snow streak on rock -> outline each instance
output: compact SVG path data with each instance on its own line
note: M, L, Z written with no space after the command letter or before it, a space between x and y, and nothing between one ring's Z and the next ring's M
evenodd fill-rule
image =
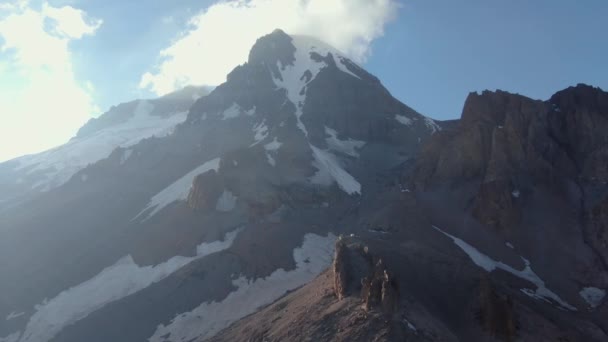
M441 127L433 120L431 118L425 117L425 123L427 127L431 132L431 134L433 134L439 131L441 131Z
M6 321L7 321L18 318L24 315L26 313L22 312L11 312L8 316L7 314Z
M234 118L238 117L241 113L242 112L240 106L239 106L235 103L234 102L231 106L222 113L222 120L225 120Z
M598 307L606 296L606 291L598 288L592 287L584 287L579 293L582 298L590 305L590 307L594 308Z
M234 209L236 205L237 197L233 195L230 191L224 190L224 191L218 200L216 206L216 210L223 212L228 212Z
M409 126L413 123L413 120L403 115L401 115L397 114L396 116L395 114L395 119L400 123L404 125Z
M315 184L326 185L330 185L335 181L341 189L350 195L357 194L361 194L361 185L357 180L341 167L336 157L329 152L320 149L314 146L310 145L313 152L314 161L313 164L319 171L312 177L311 181Z
M309 133L301 120L303 112L303 108L306 98L307 87L309 83L313 81L321 70L328 66L325 62L312 59L311 54L316 53L323 57L326 57L331 54L337 67L342 71L356 78L361 78L349 70L346 66L347 59L335 49L320 41L312 37L292 35L292 42L296 50L294 54L295 61L291 64L287 65L282 65L280 61L276 63L281 73L281 78L274 78L275 85L279 88L285 89L287 97L296 107L296 113L297 125L307 137Z
M331 150L341 153L349 155L353 157L359 157L358 149L362 148L365 144L365 142L351 139L344 140L340 140L337 136L337 132L331 128L325 127L325 131L329 138L326 138L326 142Z
M163 263L153 266L138 266L130 255L123 258L94 277L87 281L64 291L52 299L36 306L36 313L31 317L19 342L32 342L49 341L65 327L83 318L110 303L126 297L164 279L190 262L229 248L238 234L239 230L226 234L224 240L201 244L197 248L197 255L193 257L176 256Z
M262 123L257 124L253 127L254 137L255 142L250 146L255 146L263 140L268 136L268 127L265 122L265 121L260 122Z
M276 166L276 162L272 154L272 153L276 153L278 150L282 145L282 143L278 141L276 137L275 137L272 142L269 143L264 145L264 150L265 148L266 152L267 159L270 165L275 166Z
M528 289L521 289L521 291L527 295L537 299L541 299L551 303L550 299L557 303L562 307L573 311L577 311L577 309L563 300L556 294L547 288L544 282L532 269L528 260L522 257L526 267L522 270L517 270L510 266L501 262L497 261L482 253L474 247L462 240L447 233L434 225L433 228L452 239L454 243L466 253L476 265L482 268L487 272L491 272L498 269L508 272L520 278L528 281L537 286L536 290Z
M313 234L306 234L302 246L293 250L293 257L297 267L290 272L279 268L266 278L250 279L241 276L232 282L238 289L219 302L205 302L192 311L178 315L167 325L160 325L154 334L148 341L153 342L182 342L210 338L235 321L255 312L260 308L275 301L287 292L308 283L330 265L332 258L334 243L336 238L332 233L325 237Z
M177 201L185 201L187 197L195 177L210 170L219 171L220 158L216 158L209 161L198 167L170 185L155 196L153 196L148 204L134 219L138 218L148 211L153 208L151 212L145 215L145 219L148 219L170 204Z

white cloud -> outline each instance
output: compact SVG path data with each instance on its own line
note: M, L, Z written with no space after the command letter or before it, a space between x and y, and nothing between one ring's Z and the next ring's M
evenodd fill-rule
M54 28L55 33L73 39L79 39L86 35L91 35L101 26L102 21L98 19L94 19L86 21L86 15L82 10L76 9L70 6L66 6L59 8L55 8L44 3L43 8L43 12L47 17L55 20L56 24Z
M359 62L364 62L369 55L371 41L383 35L384 25L395 16L399 6L395 0L233 0L218 2L192 18L189 23L189 29L168 47L160 52L161 61L156 70L143 74L139 87L148 88L159 95L165 94L189 84L206 85L216 85L224 82L227 74L236 66L246 61L250 49L256 39L279 28L290 34L304 34L314 36L328 43Z
M69 6L54 7L45 2L39 10L27 5L27 1L20 0L2 7L0 14L0 122L0 161L21 155L40 151L67 141L83 123L98 111L92 99L91 88L85 84L81 85L76 79L72 67L72 59L69 43L84 36L93 34L101 25L101 20L88 20L84 12Z

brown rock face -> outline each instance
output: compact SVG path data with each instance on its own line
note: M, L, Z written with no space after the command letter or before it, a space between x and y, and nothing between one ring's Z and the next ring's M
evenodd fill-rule
M478 193L474 200L473 209L472 213L480 222L489 226L502 230L506 230L518 223L521 217L521 212L516 200L521 194L507 181L491 181L480 185Z
M523 96L500 91L494 92L485 91L480 95L472 92L467 99L459 126L454 132L446 132L440 137L433 137L417 163L414 178L418 185L424 187L431 184L444 182L449 183L471 180L486 182L501 180L508 180L515 175L523 173L528 174L538 179L547 179L547 175L556 169L572 175L576 169L566 153L552 137L547 121L550 105L544 102L530 99Z
M342 240L338 240L336 244L333 263L332 267L334 275L334 291L336 295L340 300L344 298L347 294L347 269L346 265L348 261L346 254L346 245Z
M334 273L334 288L336 296L340 299L352 295L359 293L361 290L361 279L371 272L372 264L372 257L370 256L367 248L356 242L347 242L345 238L341 238L336 243L336 248L334 256L334 260L332 268Z
M393 314L397 309L399 300L397 283L389 273L381 258L376 263L373 270L373 275L366 277L362 280L362 288L361 295L364 302L364 307L367 311L379 307L385 314L389 315Z
M221 195L224 187L221 179L215 170L211 170L199 175L195 178L188 196L188 205L193 209L203 211L209 210L215 208L218 199Z
M578 166L584 179L604 182L608 181L608 134L606 134L608 127L608 94L600 89L584 85L579 85L556 93L549 101L552 107L549 119L554 137L565 147Z
M480 282L479 295L478 299L479 303L479 317L480 323L484 329L492 335L506 341L514 341L516 337L516 321L514 315L513 303L510 298L498 295L488 278L484 277Z
M607 197L593 208L590 212L588 222L589 232L591 243L593 244L594 248L600 255L604 261L605 264L608 264L608 197Z
M479 184L477 192L473 197L472 213L481 223L504 230L517 224L522 214L518 205L517 194L524 193L538 185L544 185L549 189L566 192L564 183L581 185L583 181L600 186L608 181L608 100L608 94L600 89L580 84L557 93L549 100L544 102L501 91L470 94L466 101L460 123L456 129L437 133L422 150L411 179L418 189L424 189L439 184L456 185L471 182Z
M346 297L360 293L364 308L367 310L378 308L387 315L390 315L397 311L399 299L397 282L391 275L381 259L375 259L369 252L368 248L356 243L348 243L344 239L340 239L336 244L336 248L333 265L334 291L336 295L340 300Z

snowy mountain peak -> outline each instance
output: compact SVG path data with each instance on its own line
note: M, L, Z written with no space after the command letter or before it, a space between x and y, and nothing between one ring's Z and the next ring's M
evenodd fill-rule
M314 37L302 35L289 35L278 29L272 33L258 39L250 51L249 60L249 64L263 64L267 66L271 72L274 78L281 78L281 70L290 66L294 69L303 72L298 77L303 78L309 82L314 78L316 72L325 67L336 67L345 73L357 78L362 79L360 73L365 73L357 64L352 61L343 53L326 43ZM309 70L311 74L307 73Z

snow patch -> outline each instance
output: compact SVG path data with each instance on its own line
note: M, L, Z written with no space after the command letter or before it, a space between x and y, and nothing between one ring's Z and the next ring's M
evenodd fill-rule
M414 330L412 331L417 332L417 328L410 322L406 319L404 317L404 322L410 330Z
M138 266L130 255L124 257L111 266L103 270L99 274L87 281L64 291L52 299L36 306L36 312L30 319L19 342L30 342L49 341L65 327L85 318L86 316L110 303L126 297L164 279L179 269L193 261L214 253L222 251L230 247L240 230L237 230L226 234L224 240L201 244L197 248L197 255L193 257L176 256L163 263L153 266Z
M506 242L505 244L508 248L513 249L514 249L514 245L509 242Z
M26 313L22 312L12 312L6 317L6 321L7 321L18 318L24 315Z
M65 144L47 151L34 155L25 156L17 159L19 165L14 169L18 171L23 170L28 175L36 173L42 173L42 179L32 184L32 188L41 191L47 191L65 184L74 175L88 165L109 157L112 151L118 147L126 148L134 145L147 138L154 137L163 137L172 133L177 125L185 121L187 117L187 111L163 117L150 115L155 107L148 101L139 101L132 117L123 123L100 130L89 136L81 138L74 138Z
M131 149L126 149L121 156L120 163L120 165L124 165L129 158L131 157L133 150Z
M517 190L515 190L511 193L514 198L519 198L520 196L520 191L516 189Z
M268 143L269 144L264 145L265 150L268 151L277 151L282 145L282 143L278 141L276 137L275 137L272 142Z
M288 100L294 104L296 111L297 127L308 137L308 132L301 119L303 112L303 108L306 98L307 87L309 83L313 81L322 69L328 66L324 61L316 61L311 58L311 53L317 53L325 58L331 53L334 59L335 64L340 70L357 78L359 77L348 70L345 63L346 60L344 56L336 50L312 37L302 36L292 36L292 43L295 48L293 64L285 65L278 61L277 66L281 74L281 78L273 78L275 84L278 88L285 89Z
M413 120L403 115L401 115L397 114L396 116L395 114L395 119L400 123L404 125L408 126L412 125L413 121Z
M441 128L433 119L426 117L423 119L425 120L425 124L430 131L431 131L431 135L437 133L435 132L441 131Z
M346 64L347 59L342 56L338 55L335 51L331 53L334 59L334 61L339 70L354 77L358 79L362 79L361 78L349 70Z
M359 182L341 167L335 156L314 146L310 145L313 152L314 161L313 164L318 170L311 180L313 184L330 185L335 181L341 189L350 195L357 194L361 194L361 186Z
M149 338L149 342L178 342L196 340L204 340L213 336L233 322L255 312L260 308L275 301L287 292L305 284L311 281L331 264L334 246L336 237L331 233L326 237L313 234L306 234L302 246L294 249L293 256L297 268L289 272L279 268L266 278L248 279L243 276L233 280L233 285L238 289L231 293L222 301L206 302L191 311L177 315L167 326L159 325L153 336Z
M276 161L272 155L267 152L266 154L267 160L270 165L274 167L276 166Z
M255 133L254 138L255 142L250 146L255 146L263 140L268 136L268 127L265 123L265 120L260 123L255 125L253 128L253 132Z
M151 199L148 204L134 219L136 219L143 215L144 213L153 208L154 210L146 215L145 219L148 219L170 204L177 201L184 201L186 200L195 177L208 171L212 170L219 171L220 158L215 158L215 159L208 161L182 177L154 196Z
M598 307L606 296L606 292L605 290L593 287L584 287L579 293L582 298L590 305L590 307L594 308Z
M278 141L276 137L275 137L272 142L268 143L269 144L264 145L264 147L266 151L266 156L268 161L271 166L276 166L276 162L274 158L271 154L271 152L277 153L276 152L282 145L282 143Z
M508 272L520 278L528 281L536 285L537 290L527 289L520 289L523 293L537 299L542 299L548 302L551 300L558 303L562 307L573 311L577 311L577 309L563 300L556 294L548 289L543 281L532 269L528 260L522 257L526 267L522 270L517 270L506 264L492 259L464 241L449 234L434 225L434 229L442 233L453 240L454 243L463 250L476 265L482 268L487 272L491 272L498 269Z
M362 148L365 144L365 142L351 139L345 140L340 140L337 136L337 132L329 127L325 126L325 133L330 136L326 139L329 149L355 157L359 156L357 149Z
M253 116L256 112L256 106L253 106L253 107L245 112L246 115L249 116Z
M234 209L236 205L237 197L233 195L230 191L224 190L224 191L218 200L216 204L216 210L219 211L224 212L228 212Z
M222 120L232 119L238 117L241 113L242 111L239 105L235 103L234 102L231 106L222 113Z

